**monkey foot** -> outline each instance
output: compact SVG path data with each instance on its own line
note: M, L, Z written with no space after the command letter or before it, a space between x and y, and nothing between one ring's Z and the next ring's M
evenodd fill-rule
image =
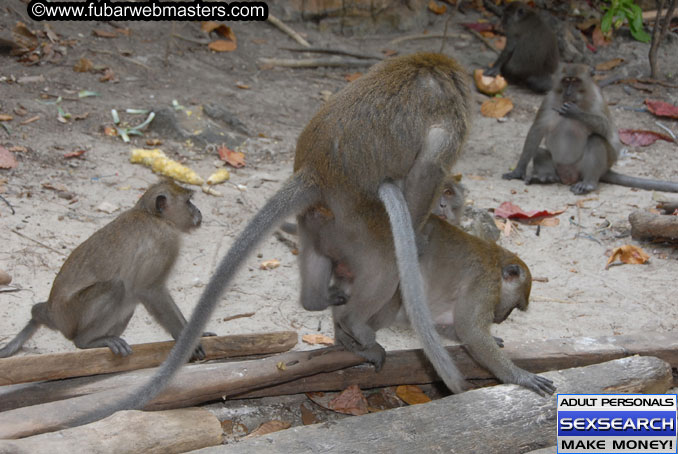
M334 286L331 286L328 291L328 300L330 306L338 306L346 304L349 298L349 296L342 290L338 287Z
M579 182L570 187L570 190L575 194L579 195L586 194L596 189L596 185L591 183Z
M198 346L195 350L190 359L190 361L204 360L206 358L206 354L202 346L203 345L198 345Z
M530 373L526 372L516 384L520 385L535 392L541 396L545 397L553 394L556 388L552 381L544 377Z
M508 180L519 179L523 179L526 177L525 176L524 172L516 171L518 170L513 170L513 171L506 173L502 174L502 178Z
M217 336L217 334L213 332L204 332L201 337L212 337Z
M494 339L497 344L500 348L502 348L504 347L504 343L503 339L499 337L493 336Z
M113 354L120 356L125 357L132 353L132 349L129 345L124 339L117 337L110 337L102 339L103 344L111 350Z

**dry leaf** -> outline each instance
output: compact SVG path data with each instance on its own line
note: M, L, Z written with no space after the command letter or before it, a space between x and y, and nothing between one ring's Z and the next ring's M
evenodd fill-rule
M308 407L304 402L300 406L301 415L302 423L305 425L311 425L320 422L317 416L312 409Z
M592 34L592 39L593 45L597 47L601 47L609 45L611 41L612 32L611 28L608 33L603 33L600 27L600 24L597 24Z
M13 120L13 116L6 114L0 114L0 121L9 121Z
M242 89L249 89L252 88L248 85L241 83L236 83L236 87Z
M501 51L505 48L507 40L505 36L499 36L493 40L494 47Z
M381 52L386 56L393 56L398 54L398 51L391 49L385 49Z
M36 115L32 117L25 120L20 123L22 125L26 125L34 122L40 119L40 115Z
M73 158L82 156L88 150L81 149L83 150L79 150L72 152L71 152L64 154L64 158Z
M414 405L419 404L430 402L431 400L418 386L414 385L401 385L396 388L396 394L399 398L405 402L410 405Z
M614 249L606 264L605 270L609 268L614 261L619 260L623 263L628 264L644 264L649 260L650 256L639 247L632 245L624 245Z
M674 142L673 138L665 134L660 133L648 130L619 129L619 137L622 143L626 145L645 147L652 144L658 140L663 140L669 142Z
M495 77L489 76L483 76L483 69L476 69L474 72L474 79L477 89L482 93L489 95L494 95L499 93L505 89L507 85L508 85L506 81L500 74Z
M600 63L594 68L598 71L607 71L613 69L618 66L625 61L624 60L623 58L616 58L602 63Z
M12 278L8 273L3 270L0 270L0 285L7 285L11 283L12 279Z
M201 30L206 33L209 33L219 27L221 25L217 22L213 21L204 21L202 22L201 23Z
M280 361L276 363L276 368L281 371L282 371L286 370L286 366L284 362Z
M201 28L204 32L209 33L213 31L217 33L221 36L226 38L234 42L236 41L236 37L233 31L229 26L213 21L201 22Z
M276 259L272 259L272 260L263 261L260 265L260 269L263 270L271 270L276 268L280 266L280 262Z
M224 145L222 145L217 150L221 160L225 161L229 165L235 168L241 168L245 166L245 157L244 153L234 151L230 149Z
M221 40L216 40L209 43L208 46L209 49L216 52L230 52L236 50L237 46L235 42L231 41Z
M74 65L73 70L76 72L88 72L92 70L93 70L94 66L91 60L88 59L83 57Z
M107 38L116 38L118 35L114 32L105 30L95 29L92 32L93 35L98 37Z
M279 431L287 429L291 427L291 423L277 420L272 420L274 421L269 421L262 424L256 429L252 432L246 436L242 438L243 440L255 437L260 436Z
M485 21L486 22L468 23L462 23L461 25L469 29L471 29L480 33L493 30L494 28L493 24L490 23Z
M438 4L435 0L430 0L428 4L428 9L434 13L440 15L444 14L447 10L447 6L445 5Z
M346 81L351 82L361 77L362 75L362 73L358 72L354 73L353 73L345 75L344 77Z
M494 214L497 217L508 219L531 219L556 216L564 212L566 210L547 211L549 210L537 210L525 211L517 205L510 202L503 202L499 207L495 209Z
M545 218L539 219L531 223L534 225L538 225L547 227L548 226L555 226L559 225L559 220L558 218L548 217L550 218Z
M351 385L328 403L328 408L336 412L346 414L357 416L363 415L368 413L367 405L367 401L360 388L356 385Z
M662 101L645 99L645 103L647 107L650 112L657 116L670 117L668 118L678 119L678 107L668 103Z
M11 169L16 167L18 163L11 152L4 147L0 145L0 168L5 169Z
M160 139L147 139L145 143L146 143L147 146L156 147L163 144L162 140Z
M31 51L35 49L38 45L39 41L37 37L32 31L28 29L26 25L18 21L12 32L12 37L15 43L25 52Z
M117 78L111 68L105 68L103 74L99 79L100 82L115 81L117 81Z
M501 98L492 98L485 101L481 106L481 115L491 118L501 118L505 116L513 109L513 105L512 101L508 98L499 97Z
M302 336L302 341L308 344L313 345L334 345L334 339L324 335L320 334L310 334Z
M104 134L107 136L115 137L118 133L116 128L112 126L105 126L104 129Z

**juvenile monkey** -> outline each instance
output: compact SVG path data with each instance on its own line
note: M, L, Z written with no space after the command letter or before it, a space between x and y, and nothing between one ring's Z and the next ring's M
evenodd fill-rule
M599 181L637 188L673 192L678 192L678 183L627 176L610 170L617 159L621 145L618 134L600 90L591 77L589 67L582 64L569 64L562 67L553 88L544 99L526 138L519 160L514 170L503 175L503 179L524 179L526 184L535 183L545 184L558 182L571 185L571 191L577 194L584 194L596 189ZM532 174L528 174L527 168L531 160L533 164ZM543 140L546 148L539 148Z
M115 355L126 356L133 351L126 341L120 337L131 319L137 304L141 302L149 312L176 340L187 322L166 288L166 280L178 255L181 235L201 225L201 212L190 200L192 192L167 180L151 186L133 207L96 232L71 253L56 276L47 302L35 304L32 309L32 317L24 329L0 351L0 357L12 356L42 325L59 331L79 348L108 347ZM195 358L203 359L205 355L202 347L198 346L194 353Z
M453 60L438 54L422 53L385 60L332 97L313 117L298 139L293 174L252 219L224 257L204 291L190 320L168 358L151 380L118 402L79 419L77 423L98 419L125 408L140 408L160 392L191 353L222 292L246 257L268 232L293 214L300 214L318 203L330 208L341 234L392 260L378 286L369 284L368 273L356 274L353 291L363 306L351 313L335 313L335 322L346 347L378 364L384 357L367 322L391 297L399 280L408 312L418 312L412 323L433 332L423 344L439 374L452 390L462 390L464 380L442 346L429 316L424 312L426 297L417 258L415 235L430 212L438 186L458 157L469 127L470 99L467 77L464 70ZM332 272L332 258L318 250L309 239L314 234L299 222L300 248L299 261L302 285L300 301L307 310L321 310L327 307L327 294ZM364 249L348 253L364 256ZM353 269L363 271L357 264Z
M461 174L447 176L443 181L440 192L440 196L434 205L431 213L441 218L454 225L460 225L464 209L464 189L460 182L461 180Z
M559 59L557 38L553 32L536 13L523 3L515 1L509 4L504 10L501 21L501 25L506 35L506 45L491 68L484 71L486 76L495 76L501 73L510 83L523 84L535 92L544 93L552 88L552 77L558 67Z

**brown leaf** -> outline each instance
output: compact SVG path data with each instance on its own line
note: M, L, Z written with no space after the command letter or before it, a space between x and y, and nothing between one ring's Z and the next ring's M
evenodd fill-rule
M644 264L649 260L650 256L641 249L640 247L632 245L624 245L614 249L606 264L605 269L608 269L612 263L618 260L626 264Z
M40 117L39 115L35 115L35 116L29 118L25 120L20 123L22 125L26 125L34 122L40 119Z
M64 158L73 158L80 157L88 150L80 149L82 150L78 150L64 154Z
M291 423L284 421L276 420L272 420L262 424L256 429L252 432L246 436L242 438L243 440L252 438L287 429L291 427Z
M353 73L345 75L344 78L349 82L351 82L361 77L362 75L362 73L358 72L354 73Z
M244 153L234 151L230 149L224 145L223 145L218 148L218 152L220 159L224 161L229 165L235 168L241 168L245 166L245 157Z
M146 141L146 145L152 147L157 147L163 144L163 141L160 139L155 138L157 139L147 139Z
M105 68L103 74L99 79L100 82L114 81L113 82L117 81L117 78L111 68Z
M595 69L599 71L608 71L618 66L625 61L624 60L623 58L614 58L616 59L609 60L605 62L597 64L595 68Z
M544 226L546 227L549 226L555 226L559 225L559 221L560 222L558 218L548 217L550 218L542 218L534 221L530 224Z
M308 407L305 403L301 403L300 407L302 422L305 425L311 425L320 422L317 416L312 409Z
M403 402L398 398L396 397L394 388L386 388L370 394L367 398L369 411L372 412L387 410L403 406Z
M302 341L308 344L313 345L334 345L334 339L324 335L320 334L308 334L302 336Z
M217 28L221 25L217 22L213 21L204 21L202 22L201 23L201 30L206 33L209 33Z
M12 115L4 114L0 114L0 121L11 121L13 120L13 116Z
M356 385L351 385L336 397L329 402L328 408L339 413L348 414L356 416L364 415L368 413L367 405L367 401L360 388Z
M439 4L434 0L430 0L428 4L428 9L434 13L438 15L441 15L445 13L447 9L447 7L448 6Z
M398 51L391 49L385 49L381 52L386 56L393 56L398 54Z
M94 66L91 60L88 59L83 57L74 65L73 70L76 72L88 72L93 70Z
M667 135L648 130L619 129L619 137L622 143L627 145L644 147L652 144L658 140L663 140L669 142L674 142L673 138Z
M508 98L499 97L495 97L487 100L481 105L481 115L491 118L501 118L505 116L513 109L513 105L512 101Z
M649 111L655 115L660 116L678 119L678 106L673 105L663 101L646 99L645 103Z
M250 86L245 84L238 82L240 83L236 83L236 87L240 89L249 89L252 87Z
M236 50L237 46L235 42L231 41L221 40L216 40L209 43L208 46L209 49L216 52L230 52Z
M607 34L603 33L600 27L600 24L597 24L592 34L592 39L593 45L597 47L601 47L609 45L611 42L612 29Z
M4 147L0 145L0 168L7 169L11 169L16 167L18 163L11 152Z
M95 29L92 32L93 35L98 37L107 38L116 38L118 35L114 32L105 30Z
M38 38L32 31L28 29L26 25L21 22L17 22L12 32L12 36L15 43L22 49L23 53L28 52L33 50L38 47L39 42Z
M107 137L108 136L114 137L118 135L117 129L115 127L111 126L105 126L104 129L104 133Z
M271 259L273 260L269 260L263 261L260 265L260 269L263 270L271 270L276 268L280 266L280 261L276 259Z
M418 386L414 385L402 385L397 387L396 391L396 395L402 400L408 404L413 405L425 403L432 401Z

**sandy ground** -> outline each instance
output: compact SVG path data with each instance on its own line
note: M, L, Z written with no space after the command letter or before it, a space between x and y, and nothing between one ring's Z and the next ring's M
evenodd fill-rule
M111 39L92 36L92 29L114 30L109 24L57 22L50 24L61 40L71 40L62 57L53 62L28 66L11 57L0 57L0 113L12 113L21 106L28 114L7 123L12 135L0 130L0 146L24 146L29 151L15 154L19 164L14 170L0 170L0 194L15 208L15 215L0 202L0 265L24 291L0 294L0 344L9 340L28 322L31 305L47 298L52 281L70 250L131 205L156 178L149 169L128 163L129 150L151 138L163 139L162 149L207 177L219 160L213 149L194 146L152 131L128 144L103 134L103 126L111 124L110 109L170 107L173 99L194 113L206 102L228 107L252 133L244 147L247 166L233 171L230 182L220 187L223 198L196 192L194 200L205 218L202 227L187 237L168 287L187 316L217 264L246 222L290 173L296 136L322 103L321 91L335 92L347 84L344 77L354 69L259 69L258 57L290 56L278 46L296 46L290 39L265 23L230 23L238 38L238 49L231 53L212 53L202 45L171 37L172 33L204 40L197 23L126 23L132 34ZM499 244L517 253L541 281L535 282L529 312L515 313L494 331L508 343L521 340L678 331L677 288L678 250L664 245L638 244L630 238L627 216L633 211L652 208L652 192L605 185L585 197L573 195L566 186L524 186L522 182L501 180L501 174L514 166L541 97L511 86L506 92L516 106L503 122L482 117L478 111L484 96L476 94L474 126L456 171L463 173L470 204L477 208L494 208L508 200L528 209L566 209L556 227L521 226ZM296 260L289 248L271 236L253 253L211 317L208 329L221 335L285 330L332 335L330 314L303 311L297 301L299 284ZM641 107L645 97L678 103L678 91L655 86L652 95L616 85L603 90L618 128L658 129L651 114L627 109ZM619 171L642 176L678 180L675 144L660 141L646 148L629 148L616 167ZM398 34L351 38L316 31L311 25L295 23L314 45L340 47L378 53ZM487 66L495 56L456 23L452 29L464 36L447 42L445 51L470 68ZM646 73L648 47L623 36L594 56L595 63L623 56L632 74ZM140 306L123 335L130 344L169 338ZM74 350L75 346L59 334L43 328L24 346L21 356ZM605 271L606 253L623 244L641 245L651 257L649 264L615 266ZM0 8L0 34L7 35L18 19L37 31L44 27L27 19L22 1L6 0ZM418 347L414 333L402 327L379 331L378 339L388 350ZM113 70L119 82L99 82L99 74L73 72L72 66L83 57ZM672 39L660 52L661 65L668 74L678 68L678 40ZM40 95L63 96L62 109L74 115L90 114L83 120L58 123L56 106L43 103ZM395 47L401 54L439 49L439 40L408 41ZM43 184L62 185L75 196L67 201ZM266 271L259 269L260 261L277 258L282 266ZM427 31L441 32L445 21L432 15ZM63 154L80 149L88 150L82 159L64 159ZM96 210L103 201L121 208L110 214ZM79 90L99 91L100 97L77 99ZM17 83L23 76L44 76L41 82ZM255 315L227 322L224 318L251 311ZM452 22L475 22L477 14L471 13ZM39 114L40 120L23 126L20 121ZM140 117L125 116L132 123L141 122ZM664 120L676 132L676 121ZM299 342L298 349L313 348Z

